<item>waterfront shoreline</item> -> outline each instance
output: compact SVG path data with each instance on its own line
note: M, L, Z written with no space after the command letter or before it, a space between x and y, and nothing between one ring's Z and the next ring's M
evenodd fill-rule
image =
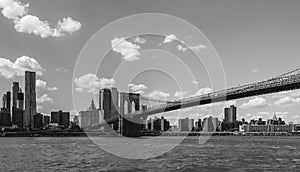
M217 137L223 137L230 136L235 137L239 136L241 137L262 136L271 136L269 137L284 136L291 137L296 136L300 136L300 132L286 133L288 132L276 132L262 133L248 132L250 133L240 132L237 133L233 132L220 132L196 133L190 132L192 133L185 132L181 133L172 132L168 133L162 133L159 135L141 135L138 137L198 137L202 136ZM93 132L60 132L44 131L42 131L37 132L5 132L4 134L0 135L0 137L94 137L98 137L96 136L103 137L122 137L115 133Z

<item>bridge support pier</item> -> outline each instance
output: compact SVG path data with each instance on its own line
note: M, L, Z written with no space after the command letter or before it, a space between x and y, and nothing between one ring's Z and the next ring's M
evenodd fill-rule
M120 93L120 109L119 126L118 124L119 128L120 135L128 137L136 137L140 136L140 132L142 129L143 121L139 118L141 117L126 116L126 114L138 111L140 110L140 94L130 93Z
M142 120L138 117L134 117L130 118L126 117L120 117L119 126L120 135L128 137L139 137L140 135L140 131L142 130L143 124L143 120Z

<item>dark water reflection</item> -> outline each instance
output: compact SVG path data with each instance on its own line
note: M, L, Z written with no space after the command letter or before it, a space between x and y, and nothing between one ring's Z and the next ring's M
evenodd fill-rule
M198 144L197 138L185 140L174 149L169 152L158 157L145 160L132 160L120 158L103 151L91 141L87 138L82 137L70 138L0 138L0 171L300 171L300 137L242 137L235 136L231 137L213 137L204 144Z

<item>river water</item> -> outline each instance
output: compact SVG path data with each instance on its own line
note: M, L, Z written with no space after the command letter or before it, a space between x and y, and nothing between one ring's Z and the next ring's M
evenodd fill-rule
M234 136L230 137L224 136L219 137L211 137L208 141L203 144L199 144L197 138L193 139L187 139L170 151L160 156L148 159L140 160L127 159L115 156L102 150L87 137L46 137L24 138L0 138L0 171L254 171L300 171L300 137L292 137L273 136L265 137L261 136L245 137Z

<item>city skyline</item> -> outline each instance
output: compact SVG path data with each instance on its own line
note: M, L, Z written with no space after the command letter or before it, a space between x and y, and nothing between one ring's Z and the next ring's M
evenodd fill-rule
M124 114L133 113L136 111L144 112L143 111L147 110L147 105L143 105L140 101L143 99L140 93L129 93L119 92L117 88L112 87L110 88L104 88L99 91L99 102L97 109L93 99L90 107L85 111L80 109L79 116L79 123L82 123L81 117L82 119L82 113L87 115L84 119L88 120L90 124L84 126L88 127L92 126L91 123L97 124L101 123L101 120L108 120L114 116L118 116L118 114ZM43 115L36 110L36 85L35 72L25 71L25 100L24 98L24 94L18 82L13 82L12 91L7 91L3 96L2 102L2 106L10 115L11 122L10 124L14 125L27 127L31 128L35 128L36 115ZM237 107L233 105L229 105L228 107L224 107L224 112L223 117L220 117L221 121L216 118L218 122L233 123L237 121L243 123L248 121L243 118L237 120ZM66 114L60 110L57 112L51 112L51 123L62 123L60 118L58 116L53 120L53 113L59 113ZM190 118L194 121L201 119L205 120L213 117L209 114L203 117ZM262 122L263 117L253 117L249 119L249 123L253 123L253 121L258 121ZM159 113L157 114L148 116L147 118L151 119L151 116L157 118L157 116L164 118L164 116ZM114 130L118 130L119 124L117 122L112 124ZM182 120L189 119L188 117L186 118L179 116L177 117L178 122ZM70 121L70 113L66 111L68 118L69 122L73 121L74 115ZM268 122L276 117L276 111L271 118L267 118ZM94 114L92 118L89 117L91 112ZM24 124L20 124L16 121L21 121ZM169 123L172 125L176 126L176 123ZM25 112L23 106L25 101ZM191 123L194 128L194 122L191 122ZM283 116L279 116L280 121ZM293 123L296 121L289 121L289 122ZM180 123L177 124L180 129ZM23 113L19 114L20 110ZM21 120L20 115L23 116ZM80 128L83 126L79 124Z
M1 85L0 92L4 93L10 88L13 81L19 81L23 87L22 72L26 69L31 69L37 72L37 107L40 112L49 115L51 111L59 109L70 111L74 110L72 92L82 98L77 110L85 109L93 96L89 89L82 86L90 84L83 79L87 78L96 81L98 86L115 85L121 91L128 92L128 85L134 84L130 87L153 97L161 96L173 100L181 96L191 96L198 92L206 92L212 90L204 75L195 80L179 76L180 82L187 83L182 90L175 88L172 82L159 74L154 73L138 78L133 84L102 74L90 75L83 73L73 77L73 73L78 55L88 39L102 27L122 17L131 15L140 12L124 2L101 2L106 5L97 5L99 2L84 3L80 1L46 2L42 4L37 1L17 1L24 6L28 3L27 12L14 16L10 13L2 13L0 19L1 25L0 34L5 41L0 41L0 79ZM237 2L230 4L214 1L210 2L195 2L187 4L179 1L175 3L158 2L152 3L131 1L136 3L140 10L160 13L164 12L184 19L196 26L205 34L217 51L222 62L226 76L226 86L230 87L263 80L285 73L294 69L299 68L297 55L300 53L297 47L299 38L297 17L299 12L296 8L299 2L286 4L282 2L275 2L269 5L269 1L259 2L257 6L245 1ZM230 102L239 108L237 117L249 119L258 117L271 118L274 112L290 121L300 122L299 101L299 90L243 99ZM49 21L51 27L58 21L69 25L69 30L65 29L64 34L53 35L54 30L59 28L53 27L45 34L36 34L28 29L20 27L15 28L13 20L34 14L42 21ZM173 58L169 54L153 52L140 52L139 60L127 62L128 68L142 63L147 64L147 59L168 66L181 67L178 63L173 62ZM163 31L166 38L176 38L195 48L204 49L203 40L195 40L185 33L180 34L175 30L168 28ZM181 118L194 116L205 116L210 115L220 118L223 114L224 104L213 105L210 113L204 107L199 110L183 111ZM105 45L111 48L112 42L131 36L119 34L109 38ZM114 5L120 13L114 13L103 7L107 5ZM174 114L165 114L166 118L175 121ZM175 47L175 51L184 52L186 47ZM77 11L79 6L83 9L97 6L97 9L84 10ZM195 17L190 13L196 9L200 14ZM278 6L282 6L281 10L286 13L280 13L276 10ZM178 3L182 7L193 10L180 10ZM1 11L5 9L5 4L0 4ZM50 11L49 7L53 7L55 15ZM149 10L154 4L157 9ZM115 58L122 59L119 53ZM89 11L95 11L93 16ZM103 19L104 14L109 17ZM143 44L137 44L142 48ZM64 94L64 100L60 96ZM71 89L74 83L74 90ZM227 19L225 24L223 19ZM171 49L169 46L165 50ZM199 86L198 90L195 85Z

